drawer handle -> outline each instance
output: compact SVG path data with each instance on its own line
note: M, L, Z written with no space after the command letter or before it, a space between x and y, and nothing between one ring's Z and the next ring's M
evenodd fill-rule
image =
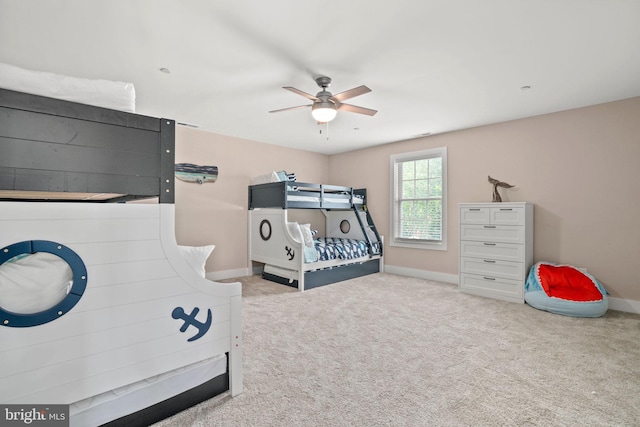
M500 211L511 211L514 209L510 208L500 208Z
M485 246L496 246L496 243L485 243L487 242L483 243Z
M469 208L469 211L479 211L482 209L478 208Z
M496 280L495 278L483 276L484 279L486 280L490 280L494 281Z
M484 228L494 229L497 227L495 226L485 225Z
M494 263L497 261L493 260L482 260L486 263Z

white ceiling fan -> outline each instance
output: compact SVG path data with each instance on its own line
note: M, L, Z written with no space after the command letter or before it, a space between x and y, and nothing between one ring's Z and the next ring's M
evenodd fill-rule
M343 101L372 91L364 85L333 95L327 89L331 82L331 78L325 76L321 76L314 79L321 89L315 96L300 90L293 87L282 87L285 89L303 96L314 102L310 104L269 111L272 113L311 107L313 118L320 123L325 123L334 119L338 110L345 111L373 116L377 113L377 110L362 107L344 103Z

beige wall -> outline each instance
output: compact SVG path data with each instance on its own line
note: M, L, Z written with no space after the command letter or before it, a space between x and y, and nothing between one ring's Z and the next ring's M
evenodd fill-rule
M295 173L300 181L313 182L328 182L329 156L213 134L183 127L177 127L176 138L176 163L189 163L218 166L219 176L215 183L196 184L176 180L176 238L179 244L196 246L213 244L217 245L206 266L206 272L225 271L247 268L247 213L248 187L255 176L280 170Z
M436 251L385 247L385 264L401 267L453 274L458 272L458 202L491 202L492 187L487 180L488 175L515 185L514 189L501 191L504 201L527 201L535 204L534 261L547 261L571 264L585 268L602 282L613 297L640 301L640 279L637 266L640 261L640 168L640 97L627 100L513 121L381 146L330 156L330 182L368 188L368 204L378 228L384 236L389 234L389 156L393 154L446 146L448 150L448 251Z
M211 273L247 268L247 187L255 176L275 170L285 170L296 173L299 181L337 184L368 188L369 207L378 228L384 236L389 234L389 155L446 145L448 151L448 233L449 243L447 251L420 250L385 246L385 264L393 266L456 275L458 270L458 202L490 202L492 189L486 175L517 185L513 190L501 190L504 201L527 201L535 204L534 259L571 264L586 268L600 280L614 297L640 301L640 279L636 273L640 246L640 224L635 213L640 211L640 180L637 175L640 164L640 97L627 100L529 118L402 142L331 156L296 150L179 127L176 138L176 161L218 166L220 171L218 182L200 185L178 181L176 185L176 233L179 244L195 245L216 244L216 249L205 268ZM310 220L316 228L323 228L317 221Z

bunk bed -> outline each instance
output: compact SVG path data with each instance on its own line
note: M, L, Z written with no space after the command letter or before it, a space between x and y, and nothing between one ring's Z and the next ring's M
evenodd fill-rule
M125 426L148 425L225 391L234 397L242 392L241 283L215 283L198 274L182 256L175 238L174 172L175 121L141 115L0 88L0 361L0 403L69 405L70 426L119 425ZM129 203L141 199L155 199L155 203ZM46 293L53 297L45 303L41 300Z
M366 189L354 189L350 187L289 181L279 181L248 186L249 228L249 261L263 264L262 278L297 288L301 291L382 271L383 267L383 241L376 229L366 203ZM289 220L288 212L292 209L318 209L324 214L325 237L316 236L310 224L301 224Z

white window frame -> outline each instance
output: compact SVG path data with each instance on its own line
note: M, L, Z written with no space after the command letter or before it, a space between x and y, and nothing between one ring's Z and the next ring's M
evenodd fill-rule
M440 147L418 151L391 155L390 160L390 231L391 237L389 242L390 246L447 251L447 147ZM402 239L400 240L396 238L397 210L396 179L395 175L396 165L406 161L426 159L437 157L442 157L442 220L441 241L420 240L413 242Z

